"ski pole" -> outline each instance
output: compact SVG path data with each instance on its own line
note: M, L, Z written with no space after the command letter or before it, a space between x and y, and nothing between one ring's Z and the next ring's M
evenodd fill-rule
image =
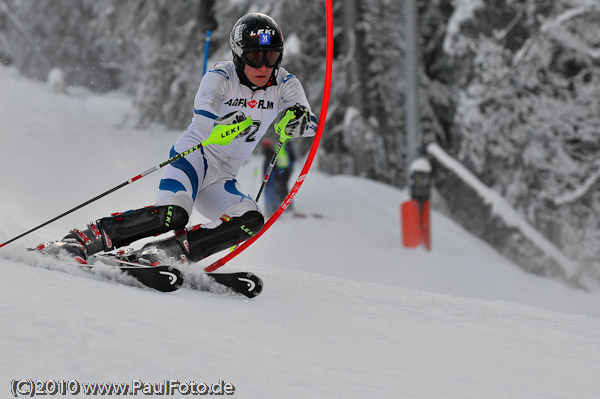
M282 148L287 140L282 140L280 139L268 167L257 195L255 199L257 203L270 177L272 171L276 162L278 156Z
M1 244L0 248L41 228L77 210L142 178L180 159L201 148L211 144L224 145L228 144L241 132L251 126L253 122L251 118L247 117L244 121L230 125L218 125L213 128L209 136L199 144L183 152L178 154L130 179L79 205L39 225Z
M285 128L291 119L295 118L295 111L288 110L283 118L275 125L275 129L279 136L279 141L265 174L263 181L254 202L258 202L259 199L269 179L279 154L289 137L285 133Z

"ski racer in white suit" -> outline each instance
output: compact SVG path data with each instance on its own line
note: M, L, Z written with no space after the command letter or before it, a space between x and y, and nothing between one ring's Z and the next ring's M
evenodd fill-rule
M286 125L285 134L289 137L311 137L316 133L316 118L312 113L302 86L298 79L280 66L283 54L283 36L277 23L270 17L261 13L251 13L240 18L233 27L230 37L233 60L218 63L203 77L194 102L194 114L191 124L171 149L170 157L187 150L207 138L215 125L230 125L251 117L253 125L242 132L228 146L209 145L193 152L165 167L159 187L155 206L114 214L91 223L82 231L75 229L61 240L47 245L42 250L53 253L65 251L83 264L89 255L102 251L109 251L139 239L175 230L175 234L171 237L145 245L142 249L126 254L128 260L151 264L159 264L173 258L196 261L247 239L262 228L265 219L255 201L246 193L241 192L236 176L239 170L273 122L279 121L288 110L293 110L295 117ZM185 228L193 208L211 220L211 223Z
M209 146L186 156L182 162L166 166L157 199L157 204L176 204L187 210L191 214L192 206L205 216L211 219L218 218L224 213L230 216L240 216L250 210L258 210L256 203L249 196L241 194L235 181L235 177L243 163L251 154L262 137L281 111L298 104L309 110L308 102L298 79L281 67L273 78L274 83L265 88L258 89L242 84L232 61L217 63L204 77L197 94L194 106L194 117L188 129L174 145L171 156L184 151L207 138L219 117L240 111L253 120L253 125L241 134L227 146ZM317 125L313 122L305 125L304 135L313 135ZM271 68L264 67L270 73Z

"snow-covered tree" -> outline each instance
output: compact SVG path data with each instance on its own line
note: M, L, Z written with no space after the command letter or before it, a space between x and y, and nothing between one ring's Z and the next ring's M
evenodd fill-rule
M597 35L600 24L600 4L587 1L558 1L551 5L543 1L505 2L502 7L481 2L461 1L451 19L456 25L447 35L444 49L454 57L465 58L470 63L463 63L462 84L455 85L455 90L459 93L452 130L454 134L457 158L467 165L487 184L500 193L544 234L570 256L589 266L594 263L600 266L600 252L596 244L600 238L599 226L598 178L593 178L600 168L600 113L600 42Z

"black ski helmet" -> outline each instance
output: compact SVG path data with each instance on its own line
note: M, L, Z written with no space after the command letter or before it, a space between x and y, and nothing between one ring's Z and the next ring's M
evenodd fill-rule
M245 76L244 71L244 65L249 65L256 68L260 67L265 64L269 67L274 68L273 77L281 63L283 54L284 42L283 35L280 28L273 18L263 13L250 13L241 17L234 25L230 35L230 44L232 51L234 65L242 83L252 85ZM273 79L270 79L268 86Z

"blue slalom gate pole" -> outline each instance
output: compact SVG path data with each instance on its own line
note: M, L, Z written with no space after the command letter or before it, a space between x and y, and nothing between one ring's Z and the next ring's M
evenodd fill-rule
M205 47L204 58L203 77L206 72L207 67L207 63L209 54L210 38L211 32L212 31L208 30L206 32Z

